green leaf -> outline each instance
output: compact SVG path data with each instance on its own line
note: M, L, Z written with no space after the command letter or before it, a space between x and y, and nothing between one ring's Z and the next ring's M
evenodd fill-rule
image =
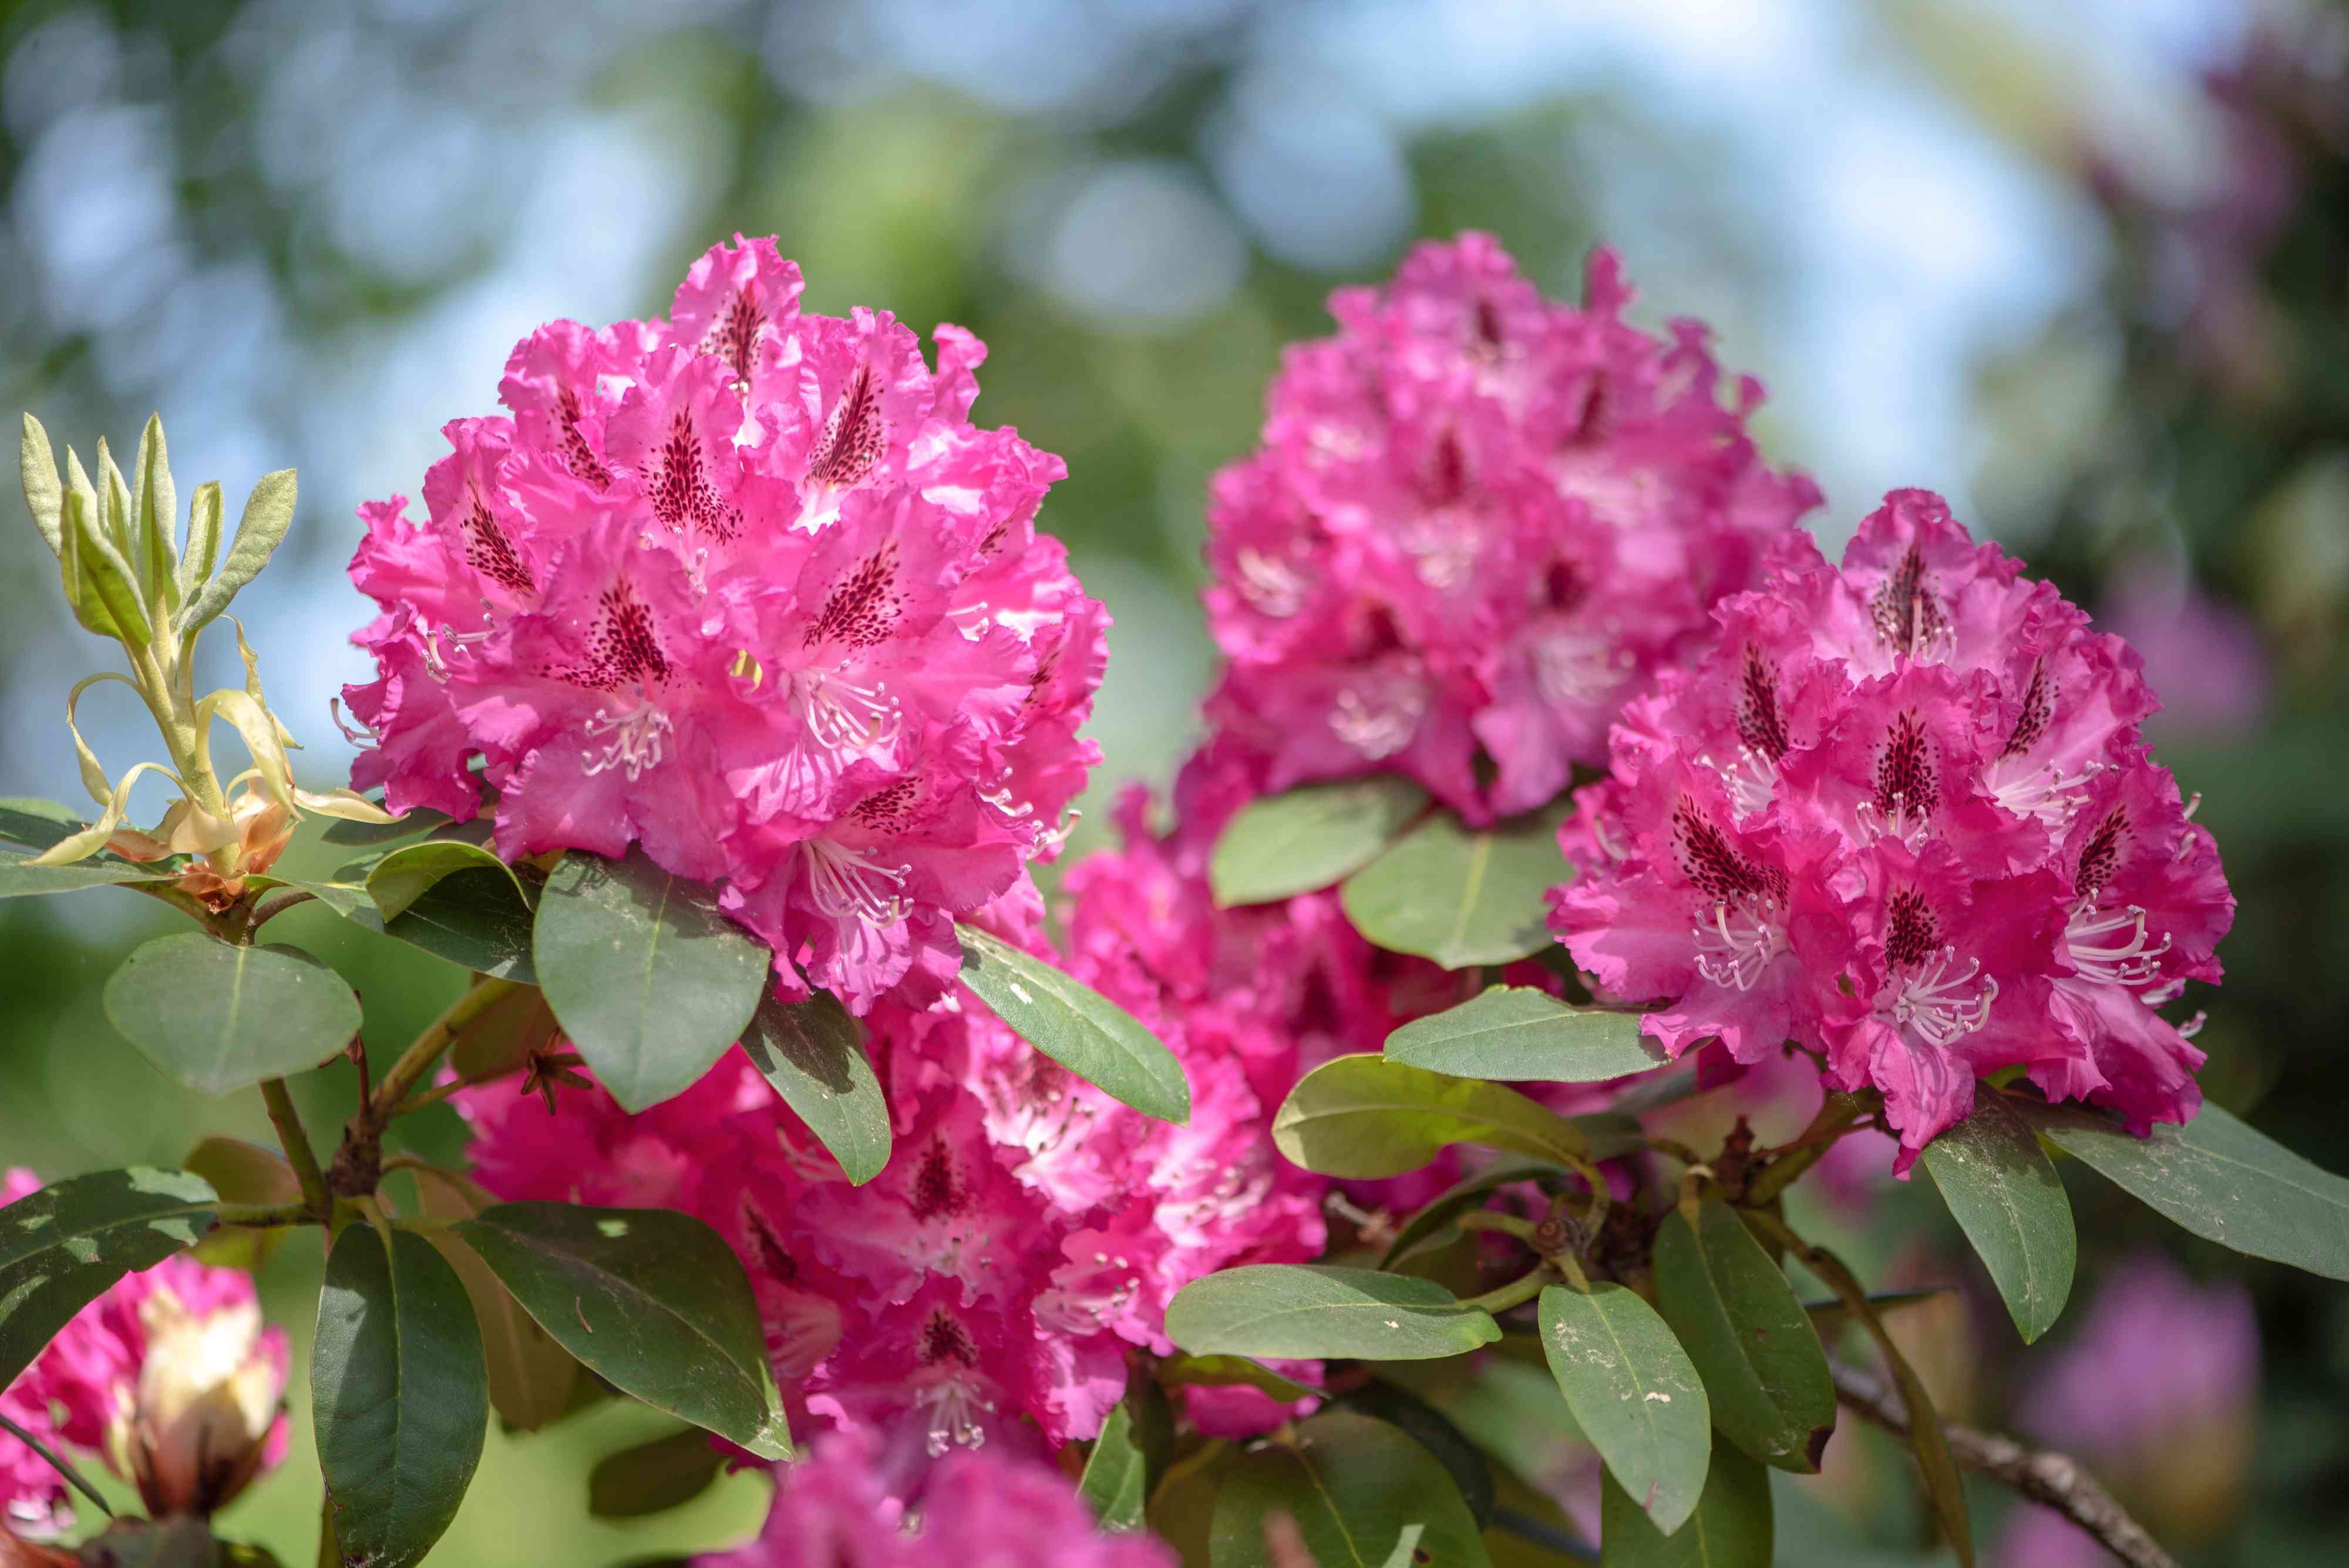
M618 1519L643 1517L682 1506L709 1489L724 1468L725 1455L704 1430L689 1428L607 1456L596 1463L589 1477L589 1514L595 1518Z
M132 1168L89 1174L52 1184L0 1209L0 1388L15 1379L77 1312L129 1272L143 1270L194 1244L214 1220L218 1197L202 1178L186 1172Z
M1482 830L1471 830L1449 811L1439 811L1347 879L1341 892L1342 906L1357 930L1381 949L1429 958L1449 969L1503 964L1542 951L1555 941L1547 927L1547 888L1569 880L1574 873L1557 846L1557 812L1542 812Z
M1715 1443L1696 1511L1681 1529L1664 1535L1610 1473L1603 1478L1601 1525L1606 1568L1771 1568L1774 1559L1774 1518L1768 1471L1729 1443Z
M249 496L233 540L216 574L204 582L180 612L175 628L185 638L221 614L242 588L262 571L291 525L297 492L295 471L287 469L263 474Z
M1370 862L1427 805L1427 793L1412 781L1393 776L1378 776L1308 786L1257 800L1238 812L1225 827L1212 852L1209 874L1215 901L1221 908L1273 901L1330 887Z
M1597 1083L1646 1072L1667 1062L1661 1048L1641 1035L1640 1014L1571 1007L1537 989L1495 985L1459 1006L1405 1024L1389 1035L1383 1050L1389 1058L1455 1076L1513 1081Z
M2041 1135L2188 1231L2242 1253L2286 1263L2331 1279L2349 1280L2349 1179L2322 1169L2210 1104L2182 1127L2158 1126L2149 1137L2138 1139L2112 1119L2084 1108L2017 1102L2015 1107Z
M1336 1407L1369 1416L1396 1427L1424 1447L1445 1469L1480 1531L1491 1525L1495 1506L1495 1482L1485 1457L1445 1415L1416 1396L1392 1384L1373 1382L1345 1396Z
M1481 1207L1484 1199L1500 1187L1536 1180L1556 1174L1555 1165L1498 1160L1452 1187L1412 1214L1400 1228L1381 1258L1379 1267L1386 1270L1426 1245L1438 1243L1448 1235L1457 1235L1452 1222L1470 1210Z
M1711 1415L1706 1392L1695 1368L1664 1321L1637 1294L1619 1284L1601 1281L1586 1293L1564 1286L1547 1286L1540 1294L1538 1310L1544 1352L1570 1411L1612 1475L1659 1530L1669 1535L1680 1529L1697 1507L1711 1454Z
M1797 1472L1815 1472L1835 1424L1837 1403L1832 1378L1818 1335L1782 1270L1728 1205L1713 1197L1702 1202L1695 1225L1677 1208L1665 1216L1654 1243L1653 1262L1659 1311L1702 1376L1714 1425L1736 1446L1764 1464Z
M487 1263L536 1323L588 1368L622 1391L772 1460L790 1457L789 1435L765 1350L764 1334L750 1288L738 1258L710 1227L678 1212L532 1202L495 1206L453 1229Z
M454 873L479 868L492 871L509 879L517 900L525 898L522 882L511 867L488 849L459 839L434 839L394 848L375 862L365 877L365 889L386 920L395 919L442 880Z
M39 421L28 412L23 414L20 441L20 465L23 492L28 512L54 556L61 555L63 492L50 441Z
M0 839L44 851L90 826L74 809L57 802L30 797L0 798Z
M529 984L539 983L533 953L533 929L542 885L533 877L520 878L523 898L515 898L512 875L481 869L460 870L443 878L417 898L397 918L387 922L370 904L348 914L353 922L479 973Z
M134 464L136 566L151 604L167 611L177 605L180 596L175 576L178 566L178 526L177 500L160 416L152 413L142 431Z
M1832 1344L1854 1321L1850 1309L1838 1299L1805 1301L1804 1309L1823 1345ZM1889 1312L1951 1294L1946 1287L1870 1293L1865 1298L1870 1309L1880 1316Z
M80 1556L63 1560L114 1568L274 1568L275 1560L264 1552L233 1547L215 1540L206 1521L188 1516L175 1516L160 1521L123 1518L113 1520L98 1535L84 1542ZM28 1563L50 1561L28 1554L21 1560Z
M1144 1374L1133 1377L1127 1397L1110 1413L1085 1464L1078 1490L1104 1531L1128 1532L1145 1530L1145 1509L1155 1485L1172 1459L1174 1443L1174 1419L1162 1389Z
M1128 1012L1061 971L974 927L957 922L956 929L963 950L962 979L1016 1033L1109 1096L1149 1116L1180 1125L1188 1123L1191 1093L1181 1065L1171 1051Z
M566 1412L579 1373L579 1363L526 1314L486 1263L463 1240L447 1230L424 1232L458 1275L470 1297L484 1350L490 1404L510 1428L534 1431ZM488 1196L452 1173L427 1167L413 1171L425 1216L451 1222L476 1217Z
M1978 1094L1971 1115L1937 1136L1923 1150L1922 1163L1993 1279L2025 1344L2036 1341L2056 1321L2068 1297L2075 1272L2076 1245L2073 1215L2063 1184L2032 1128L2014 1112L2005 1096L1985 1090Z
M1247 1386L1254 1387L1284 1403L1318 1396L1320 1391L1297 1383L1248 1358L1237 1355L1180 1355L1160 1360L1158 1368L1161 1380L1169 1386Z
M208 482L200 486L191 498L187 543L179 561L176 574L180 597L183 602L203 586L212 571L217 558L223 511L222 490L217 482Z
M410 839L419 839L451 825L452 819L431 807L416 807L386 824L347 818L332 820L321 835L322 842L346 846L377 846Z
M304 951L281 945L237 947L196 931L154 939L136 949L107 981L103 994L105 1012L117 1030L162 1072L199 1093L217 1096L315 1067L344 1049L361 1023L361 1005L348 984L328 966Z
M523 987L506 992L460 1029L450 1047L450 1063L467 1082L483 1082L523 1069L532 1051L546 1047L560 1029L541 992L530 987Z
M91 631L143 648L153 636L140 602L129 565L93 515L95 508L78 485L66 493L64 510L64 552L61 562L67 597L81 624Z
M99 887L175 881L175 874L151 866L114 859L87 860L63 865L36 865L30 860L0 855L0 899L78 891Z
M1246 1455L1227 1476L1215 1501L1209 1557L1211 1568L1268 1568L1277 1561L1268 1544L1267 1529L1276 1516L1288 1515L1319 1568L1383 1568L1419 1560L1444 1568L1491 1568L1479 1529L1448 1472L1424 1447L1392 1425L1343 1410L1325 1412L1298 1425L1290 1442L1273 1441Z
M786 1003L768 989L740 1041L744 1051L766 1080L836 1158L853 1185L860 1185L878 1175L887 1163L893 1144L888 1106L864 1048L859 1025L833 996L821 992L804 1002Z
M1288 1158L1309 1170L1346 1179L1380 1179L1419 1168L1453 1144L1474 1144L1562 1164L1571 1158L1587 1158L1588 1140L1575 1125L1506 1086L1442 1075L1373 1054L1339 1056L1300 1079L1273 1120L1275 1144Z
M532 949L538 981L568 1037L607 1090L627 1111L641 1112L690 1088L742 1034L767 988L772 956L750 934L719 910L715 888L675 876L636 848L622 861L576 853L566 857L550 877L538 908Z
M329 1251L320 1300L310 1376L316 1441L343 1561L352 1568L406 1568L421 1562L455 1517L481 1455L489 1407L483 1353L470 1302L456 1273L430 1244L416 1233L396 1230L388 1238L367 1223L345 1228Z
M1431 1281L1359 1268L1286 1264L1249 1264L1203 1276L1184 1287L1168 1305L1165 1333L1181 1348L1194 1355L1229 1355L1270 1359L1354 1358L1379 1361L1425 1359L1459 1354L1498 1340L1501 1330L1486 1312L1462 1304L1446 1288Z
M298 1179L281 1153L233 1137L209 1137L198 1142L181 1162L184 1169L204 1179L224 1202L270 1204L295 1201L302 1198ZM220 1228L206 1236L195 1250L197 1258L207 1264L256 1270L266 1262L285 1232L274 1229Z

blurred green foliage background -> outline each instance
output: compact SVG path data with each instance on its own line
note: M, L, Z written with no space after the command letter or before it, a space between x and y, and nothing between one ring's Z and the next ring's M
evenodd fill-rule
M2106 0L2054 11L2019 0L1657 0L1645 4L1254 4L1247 0L159 0L0 4L0 407L34 409L60 441L130 442L150 407L165 413L183 488L298 463L304 496L294 540L245 607L274 705L305 741L312 782L339 782L347 759L326 703L362 666L341 641L366 612L341 576L360 499L417 489L444 420L489 410L507 347L543 318L657 314L689 258L733 231L779 234L823 312L860 303L968 326L991 346L978 412L1068 459L1044 516L1118 620L1095 732L1109 754L1072 852L1084 851L1118 780L1164 780L1186 745L1212 658L1195 607L1206 476L1249 445L1281 343L1324 331L1328 288L1384 275L1413 237L1492 229L1550 291L1571 296L1592 243L1620 247L1650 321L1692 313L1714 323L1726 363L1768 380L1764 445L1822 479L1830 547L1890 485L1928 484L2140 644L2171 707L2156 737L2220 840L2241 906L2206 1033L2210 1096L2333 1169L2349 1168L2349 730L2342 717L2349 566L2349 25L2339 6ZM192 1103L135 1058L99 1012L102 980L163 918L128 895L0 905L0 1159L55 1177L128 1160L171 1163L204 1133L267 1137L257 1102ZM2087 1180L2076 1188L2088 1269L2148 1244L2251 1282L2266 1344L2249 1469L2169 1524L2190 1563L2282 1568L2349 1560L2349 1292L2203 1250ZM649 1429L610 1407L533 1438L500 1438L437 1562L606 1563L723 1540L760 1516L764 1482L746 1476L648 1525L586 1521L586 1467ZM98 649L65 618L47 558L23 524L0 529L0 792L78 799L60 703ZM1835 1489L1785 1501L1785 1563L1915 1563L1919 1527L1896 1454L1862 1433ZM369 1043L396 1049L456 991L459 974L305 909L273 929L346 970L364 994ZM1880 1275L1978 1283L1935 1199L1909 1188L1821 1220ZM1992 1309L1940 1323L1952 1405L1992 1422L2063 1341L2023 1354ZM295 1459L223 1522L305 1562L318 1500L297 1378ZM296 1241L264 1273L299 1347L318 1259ZM87 727L115 771L144 755L143 715L92 706ZM300 1085L316 1127L347 1113L348 1070ZM453 1156L455 1119L439 1112L413 1137ZM305 841L295 865L323 870L335 852Z

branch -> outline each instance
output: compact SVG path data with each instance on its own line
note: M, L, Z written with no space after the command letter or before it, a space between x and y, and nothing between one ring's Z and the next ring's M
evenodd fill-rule
M2177 1562L2075 1461L2064 1454L2029 1449L2011 1438L1944 1421L1943 1429L1951 1454L1960 1465L2003 1483L2026 1498L2058 1511L2104 1546L2114 1557L2134 1568L2178 1568ZM1909 1431L1908 1414L1897 1393L1870 1372L1838 1362L1830 1362L1839 1401L1873 1423L1904 1438Z
M285 1081L274 1078L263 1081L261 1086L273 1127L296 1178L306 1205L321 1223L326 1222L331 1211L331 1201L320 1166L293 1106Z

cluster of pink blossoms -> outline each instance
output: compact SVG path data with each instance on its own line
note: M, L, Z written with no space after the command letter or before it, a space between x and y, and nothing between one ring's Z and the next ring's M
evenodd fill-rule
M926 1568L948 1555L967 1568L1176 1568L1176 1553L1153 1535L1103 1533L1066 1478L1045 1464L985 1453L958 1452L936 1468L911 1499L891 1494L871 1440L840 1433L820 1440L809 1457L781 1472L773 1507L759 1540L732 1552L696 1559L699 1568L794 1568L815 1563L833 1568Z
M383 610L355 639L376 657L379 678L346 693L376 743L356 763L355 786L384 786L391 811L429 805L464 820L480 809L480 776L497 790L496 848L508 858L564 847L618 857L633 843L676 874L723 883L727 909L772 947L783 995L829 988L862 1014L880 996L920 1007L942 996L958 967L951 919L1010 889L1030 859L1057 852L1061 820L1098 753L1078 735L1104 664L1106 617L1070 574L1061 546L1032 526L1042 495L1065 465L1006 431L969 423L983 346L959 327L939 327L934 371L912 331L884 311L830 317L800 311L801 273L771 242L738 240L694 264L666 321L545 325L514 349L499 393L510 415L454 421L444 430L453 450L426 474L424 522L408 519L404 496L360 508L367 531L350 572Z
M1545 300L1490 236L1475 234L1415 249L1388 289L1341 288L1330 300L1340 335L1291 348L1269 395L1261 450L1217 474L1211 491L1207 618L1230 666L1208 704L1209 721L1266 758L1266 789L1380 772L1407 774L1475 823L1540 807L1566 788L1575 764L1602 762L1608 727L1621 706L1707 636L1709 606L1753 583L1765 549L1821 498L1809 479L1764 465L1744 428L1762 389L1744 378L1725 407L1702 325L1682 319L1661 339L1621 320L1632 297L1611 251L1592 254L1581 309ZM1480 784L1479 751L1496 773Z
M858 1188L738 1052L681 1097L631 1117L599 1089L571 1096L554 1117L504 1082L463 1091L456 1101L472 1124L475 1176L500 1197L678 1209L709 1222L742 1256L767 1325L771 1355L800 1431L823 1423L873 1437L899 1480L956 1447L1054 1444L1093 1436L1125 1389L1130 1348L1171 1354L1163 1315L1174 1293L1198 1276L1239 1262L1307 1261L1322 1250L1318 1180L1278 1159L1241 1039L1216 1021L1169 1012L1112 964L1085 956L1117 950L1080 914L1074 974L1138 1012L1182 1059L1195 1090L1191 1119L1179 1127L1123 1106L1026 1045L965 989L926 1012L881 1003L865 1021L892 1114L895 1150L883 1174ZM1280 1418L1278 1407L1252 1389L1193 1390L1192 1416L1210 1428L1258 1430Z
M290 1433L280 1402L289 1366L285 1331L264 1325L250 1276L179 1255L121 1280L82 1309L17 1378L0 1390L0 1413L61 1452L97 1457L137 1489L151 1514L211 1513L285 1458ZM67 1529L74 1521L65 1483L57 1472L25 1445L0 1433L0 1558L9 1534L41 1540ZM0 1170L0 1206L26 1198L43 1185L30 1170Z
M2194 1115L2201 1053L2157 1010L2220 971L2212 951L2234 908L2213 843L2137 734L2156 704L2130 649L1996 548L1974 543L1936 495L1902 490L1864 522L1837 571L1801 535L1788 535L1764 588L1723 602L1718 644L1628 710L1612 735L1613 776L1583 791L1560 843L1581 877L1554 894L1553 926L1576 960L1619 1000L1658 1002L1644 1028L1673 1054L1716 1035L1737 1061L1757 1061L1790 1040L1822 1054L1831 1086L1881 1089L1906 1168L1934 1135L1969 1114L1979 1075L2019 1065L2047 1096L2110 1105L2138 1132Z

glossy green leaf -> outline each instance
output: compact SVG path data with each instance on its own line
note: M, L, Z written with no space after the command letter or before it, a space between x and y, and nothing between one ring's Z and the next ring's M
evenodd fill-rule
M1239 1459L1216 1496L1207 1558L1213 1568L1267 1568L1276 1562L1266 1542L1266 1528L1278 1514L1288 1514L1313 1563L1323 1568L1387 1568L1400 1552L1407 1564L1419 1553L1445 1568L1490 1568L1482 1537L1451 1476L1419 1442L1383 1421L1347 1411L1327 1411L1298 1424L1291 1441L1272 1441Z
M860 1026L835 998L823 992L799 1004L782 1002L768 989L741 1039L743 1050L768 1082L834 1156L853 1185L869 1181L885 1167L893 1146L888 1106L864 1045Z
M1499 1080L1596 1083L1645 1072L1667 1061L1661 1048L1641 1035L1640 1014L1571 1007L1531 987L1493 986L1464 1003L1402 1026L1388 1037L1383 1052L1389 1058L1455 1076Z
M1480 830L1468 828L1449 810L1439 810L1345 881L1340 898L1348 917L1363 936L1382 949L1427 958L1452 970L1507 963L1540 951L1555 941L1548 929L1547 890L1574 875L1557 845L1557 813L1547 811Z
M439 1230L425 1233L462 1282L472 1306L485 1356L490 1404L510 1428L534 1431L566 1412L579 1375L579 1363L529 1316L477 1252L451 1231ZM472 1218L486 1205L486 1194L454 1174L426 1167L413 1172L425 1216L451 1222Z
M1557 1174L1555 1165L1505 1160L1496 1161L1456 1184L1408 1216L1381 1257L1379 1267L1385 1270L1425 1246L1440 1243L1447 1234L1457 1234L1453 1223L1462 1215L1483 1205L1484 1199L1500 1187L1536 1180Z
M972 927L958 923L956 929L963 950L962 979L1017 1034L1111 1096L1146 1114L1181 1126L1190 1115L1190 1091L1179 1060L1130 1013L1052 965Z
M1711 1454L1711 1413L1704 1386L1692 1363L1664 1321L1636 1293L1612 1282L1599 1282L1587 1293L1561 1285L1542 1290L1538 1312L1544 1354L1574 1417L1611 1473L1659 1531L1671 1535L1696 1510Z
M589 1512L592 1517L614 1519L644 1517L681 1506L705 1492L716 1480L725 1465L725 1455L704 1430L688 1428L610 1455L598 1461L589 1475Z
M1161 1380L1169 1386L1246 1386L1255 1387L1285 1403L1318 1395L1318 1390L1288 1379L1247 1356L1219 1355L1179 1355L1162 1359L1157 1366Z
M538 908L532 950L537 980L566 1035L616 1100L631 1112L646 1110L689 1088L741 1036L768 986L772 956L750 933L719 911L714 888L678 877L656 864L638 847L620 861L572 854L551 874Z
M80 861L64 865L36 865L26 859L0 854L0 899L78 891L99 887L173 881L174 875L152 866L137 864L110 857Z
M1729 1442L1715 1443L1698 1506L1683 1526L1668 1535L1663 1533L1610 1473L1604 1475L1601 1508L1602 1541L1606 1568L1770 1568L1774 1561L1774 1516L1768 1471Z
M1479 1530L1491 1526L1495 1505L1495 1485L1490 1464L1475 1444L1442 1412L1415 1395L1389 1382L1371 1382L1344 1396L1335 1407L1378 1418L1401 1429L1426 1449L1446 1469Z
M1938 1135L1924 1149L1921 1162L1995 1282L2025 1344L2035 1341L2057 1320L2070 1293L2077 1244L2068 1196L2035 1134L2002 1096L1983 1090L1968 1117Z
M764 1334L750 1288L737 1256L708 1225L678 1212L531 1202L499 1205L455 1226L456 1233L481 1256L535 1322L584 1365L626 1394L722 1436L768 1459L790 1457L789 1435L766 1355Z
M2349 1280L2349 1179L2326 1171L2272 1141L2219 1107L2208 1104L2183 1127L2160 1126L2142 1140L2100 1112L2017 1100L2014 1106L2041 1135L2189 1231L2242 1253L2286 1263L2335 1280Z
M1108 1416L1079 1480L1079 1492L1105 1532L1137 1532L1145 1528L1145 1511L1153 1490L1173 1456L1174 1442L1173 1417L1164 1392L1146 1376L1135 1376L1126 1397Z
M1269 1359L1354 1358L1382 1361L1447 1357L1498 1340L1500 1328L1483 1309L1463 1305L1447 1289L1431 1281L1358 1268L1289 1264L1250 1264L1203 1276L1184 1287L1167 1306L1166 1333L1179 1347L1194 1355L1231 1355Z
M513 875L481 868L450 873L414 900L398 917L386 922L370 903L347 916L356 923L478 973L530 984L538 983L532 944L541 884L533 877L519 877L524 897L516 899Z
M376 912L364 883L332 880L310 880L281 877L272 875L259 875L247 877L248 889L264 890L274 888L290 888L303 890L343 918L355 920Z
M0 839L44 851L90 826L74 809L57 802L30 797L0 798Z
M468 1082L482 1082L523 1070L532 1052L546 1048L559 1033L559 1027L542 993L533 987L521 987L506 992L461 1027L450 1049L450 1063Z
M361 1023L360 1003L348 984L318 959L281 945L236 947L199 932L183 932L150 940L134 950L106 983L103 994L105 1012L115 1028L162 1072L200 1094L221 1095L315 1067L345 1048Z
M1701 1375L1714 1425L1736 1446L1763 1464L1799 1472L1814 1472L1834 1428L1837 1406L1832 1378L1817 1334L1782 1270L1729 1206L1715 1197L1702 1201L1694 1226L1678 1208L1666 1215L1655 1239L1653 1259L1658 1310Z
M1306 786L1256 800L1237 813L1226 826L1212 852L1209 875L1216 903L1222 908L1272 901L1330 887L1371 862L1427 804L1427 794L1418 784L1399 777L1379 776Z
M183 637L202 628L224 611L238 592L262 571L291 526L297 494L296 472L288 468L263 474L250 493L233 539L216 573L201 585L181 609L174 625Z
M195 1244L214 1220L218 1198L207 1181L189 1172L132 1168L85 1175L51 1184L0 1209L0 1388L14 1380L76 1313L129 1272L142 1270Z
M1397 1175L1423 1167L1449 1146L1466 1143L1562 1163L1569 1157L1586 1158L1588 1143L1578 1127L1515 1091L1495 1084L1450 1076L1371 1054L1340 1056L1318 1067L1299 1082L1274 1118L1275 1144L1288 1158L1309 1170L1347 1179L1376 1179Z
M1319 1568L1388 1568L1399 1556L1405 1564L1423 1559L1433 1568L1490 1568L1480 1532L1448 1472L1422 1444L1390 1424L1348 1411L1329 1411L1299 1424L1289 1442L1272 1441L1245 1455L1227 1475L1215 1501L1209 1554L1211 1568L1276 1568L1265 1531L1275 1515L1288 1515Z
M443 879L460 871L484 869L508 878L517 900L526 898L520 879L510 867L487 848L458 839L438 838L394 848L374 863L365 877L365 891L386 920L395 919Z
M483 1352L471 1303L457 1275L432 1245L412 1231L393 1231L388 1239L368 1224L346 1228L330 1249L319 1303L310 1378L317 1450L333 1509L336 1537L347 1568L408 1568L420 1562L453 1520L481 1458L489 1408Z

